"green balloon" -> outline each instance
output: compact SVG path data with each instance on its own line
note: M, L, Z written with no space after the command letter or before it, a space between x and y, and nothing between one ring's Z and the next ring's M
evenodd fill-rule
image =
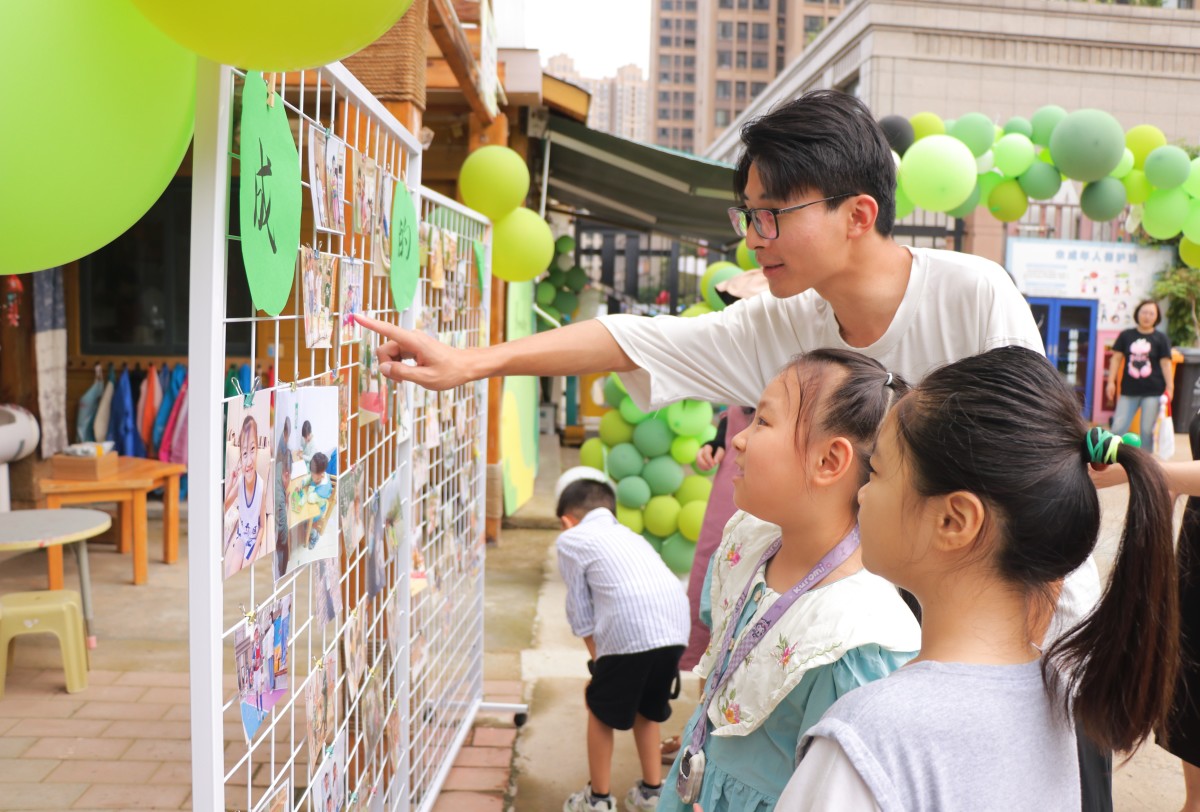
M970 195L976 182L976 168L975 159L970 150L960 141L947 135L931 135L916 142L906 152L901 162L900 175L904 189L914 203L928 211L944 212L959 207Z
M680 313L680 317L688 318L702 315L714 312L712 308L705 302L701 302L690 306Z
M1125 177L1134 167L1134 157L1132 152L1127 147L1124 152L1121 160L1117 167L1110 173L1110 177L1120 179Z
M642 411L636 404L631 397L626 396L622 400L618 408L623 418L632 425L636 426L650 417L650 414Z
M627 392L617 373L610 373L605 380L603 388L603 392L604 402L612 408L618 408L627 394Z
M643 509L651 500L651 490L645 480L638 476L629 476L617 482L616 495L618 504L630 509Z
M602 471L605 471L605 464L606 450L602 441L598 438L590 438L583 443L580 448L580 464Z
M551 267L548 271L546 280L551 284L556 291L566 285L566 273L555 267Z
M974 209L978 206L981 198L980 188L978 182L970 195L964 203L946 213L951 217L956 218L964 218L970 215Z
M562 324L562 314L552 305L547 305L542 308L543 314L538 314L539 322L549 328L553 328Z
M1160 189L1175 189L1188 180L1191 169L1191 161L1187 153L1178 146L1166 145L1157 148L1151 152L1145 160L1144 171L1147 178L1152 185Z
M1109 113L1095 109L1083 109L1068 114L1055 128L1050 140L1050 148L1054 163L1066 177L1087 182L1096 181L1109 175L1119 164L1125 150L1125 138L1119 122Z
M661 548L661 556L668 567L676 574L681 576L690 573L695 553L696 545L685 538L679 533L674 533L668 538L664 539Z
M578 298L575 293L568 290L560 290L556 294L553 304L561 313L568 315L573 315L578 308L579 304Z
M1185 264L1192 268L1200 268L1200 245L1186 238L1180 239L1179 248L1180 258Z
M1005 124L1003 130L1005 134L1020 134L1032 140L1033 130L1032 124L1029 120L1019 116L1013 116Z
M993 189L988 198L988 209L999 220L1003 222L1014 222L1024 215L1028 207L1028 198L1017 180L1004 180Z
M706 427L712 423L713 411L711 404L704 401L692 400L686 400L670 404L667 408L666 415L666 423L674 433L682 436L693 437L698 436Z
M995 125L988 117L980 113L969 113L955 120L953 127L948 130L948 134L962 142L969 148L974 157L980 157L991 148L995 139Z
M469 155L462 165L459 175L459 190L464 203L490 218L496 226L523 205L529 192L530 176L525 160L516 152L508 147L496 145L486 145L477 149ZM539 271L545 268L553 257L553 236L547 227L546 236L550 244L549 254L540 265Z
M569 235L562 235L555 241L555 249L557 254L573 254L576 248L576 243L574 238Z
M895 193L895 220L898 221L908 217L915 209L915 205L904 190L903 186L898 177Z
M635 533L640 534L644 531L644 518L641 510L630 508L619 504L617 505L616 516L618 522L631 530Z
M755 254L748 246L744 237L738 244L736 252L737 265L744 270L752 270L760 267Z
M585 288L590 280L585 270L579 266L575 266L565 273L564 285L574 293L578 294Z
M642 472L642 476L649 485L654 496L674 494L681 486L684 479L684 475L681 466L671 456L667 455L649 460L645 465Z
M719 466L714 466L706 470L702 471L693 463L692 465L692 469L696 475L705 478L710 479L714 478Z
M704 297L704 292L708 289L710 281L715 274L725 268L739 269L737 265L731 262L725 261L718 261L707 266L701 277L698 285L698 289L702 298Z
M1134 156L1134 169L1143 169L1148 156L1156 149L1167 144L1166 136L1160 129L1152 125L1142 124L1132 128L1125 134L1124 143Z
M929 112L923 112L912 116L909 120L913 129L914 141L918 141L932 135L944 134L946 130L945 124L936 114Z
M1146 202L1154 189L1141 169L1132 169L1121 180L1126 189L1128 203L1137 205Z
M1029 198L1037 200L1047 200L1053 198L1059 191L1062 181L1061 175L1055 166L1036 160L1018 179L1021 188Z
M1161 240L1171 239L1179 235L1188 216L1190 199L1182 189L1159 189L1151 193L1144 205L1142 220L1142 228L1151 237Z
M715 311L723 310L726 306L725 302L720 296L715 286L742 273L742 269L732 264L728 264L709 276L708 281L703 289L704 300Z
M611 448L621 444L630 442L633 437L634 427L623 419L619 411L608 411L601 417L598 431L600 438L605 445Z
M535 212L526 208L517 208L493 223L493 256L492 269L495 276L508 282L523 282L532 280L546 268L553 257L554 246L552 233L548 224ZM397 193L397 199L403 196Z
M661 417L654 417L641 423L634 428L632 435L632 440L635 446L648 458L653 458L668 454L674 436L667 424Z
M695 461L701 445L700 441L696 438L692 437L681 437L675 438L672 442L670 452L671 457L678 463L682 465L689 465Z
M190 145L193 127L197 58L152 25L129 3L59 0L55 2L0 2L0 63L6 75L2 107L6 125L0 129L0 217L5 237L0 260L0 274L21 274L66 264L105 246L137 223L166 190ZM294 279L296 249L290 257Z
M680 504L673 496L665 495L658 495L649 499L645 506L644 516L646 529L655 535L665 538L676 532L678 525L678 518L681 508Z
M610 450L607 457L607 472L613 480L620 481L629 476L641 476L644 466L644 457L631 443L621 443Z
M641 535L656 552L661 554L663 539L652 534L647 531L643 531ZM644 523L644 516L643 518L643 525Z
M1103 222L1111 220L1119 216L1124 209L1127 201L1125 188L1119 179L1107 177L1097 181L1086 184L1080 199L1081 208L1084 214L1090 219L1097 222Z
M702 443L708 443L717 437L717 427L711 423L706 425L702 431L697 437Z
M542 306L549 306L554 303L557 291L553 285L548 281L542 281L537 284L535 292L535 297L538 304Z
M999 172L992 171L980 174L977 178L977 185L980 195L980 205L986 208L988 204L988 200L992 191L1006 179Z
M678 501L683 505L698 501L707 502L712 489L712 481L701 476L693 474L685 477L682 484L675 494Z
M1031 119L1032 132L1031 139L1035 144L1045 147L1049 147L1051 137L1058 124L1068 115L1066 110L1056 105L1047 105L1036 111Z
M1189 203L1188 213L1182 228L1182 232L1185 238L1194 243L1200 243L1200 200L1193 199Z
M678 525L680 534L690 541L694 542L698 540L702 527L705 513L707 506L707 502L695 501L683 506L679 514Z
M1031 167L1035 160L1035 151L1033 143L1026 136L1016 133L1005 135L996 142L993 148L995 165L1006 177L1013 178L1019 177Z
M1184 190L1190 195L1195 198L1200 198L1200 157L1191 161L1189 173L1188 177L1183 184Z

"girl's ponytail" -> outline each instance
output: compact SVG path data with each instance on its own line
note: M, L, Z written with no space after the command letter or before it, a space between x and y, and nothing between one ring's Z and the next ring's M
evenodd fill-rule
M1092 740L1116 751L1130 751L1140 745L1164 720L1171 705L1179 654L1179 609L1172 535L1172 503L1162 471L1149 454L1100 429L1092 429L1083 443L1086 462L1119 462L1129 476L1130 496L1124 529L1109 584L1100 603L1084 621L1061 637L1046 653L1046 665L1056 668L1069 687L1067 693L1077 722Z

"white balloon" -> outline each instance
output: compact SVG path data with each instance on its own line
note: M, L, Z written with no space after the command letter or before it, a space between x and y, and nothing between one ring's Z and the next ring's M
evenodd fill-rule
M983 174L991 171L995 167L993 153L990 149L976 159L977 174Z

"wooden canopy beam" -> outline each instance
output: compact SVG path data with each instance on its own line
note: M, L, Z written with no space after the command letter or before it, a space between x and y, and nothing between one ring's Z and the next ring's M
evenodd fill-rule
M472 51L471 44L460 22L452 0L429 0L429 29L443 57L448 64L473 114L489 125L495 117L484 100L480 67Z

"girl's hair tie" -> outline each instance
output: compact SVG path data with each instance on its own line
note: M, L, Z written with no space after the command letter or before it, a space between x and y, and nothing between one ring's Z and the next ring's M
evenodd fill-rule
M1141 447L1141 439L1139 435L1131 432L1122 436L1118 436L1100 427L1094 427L1086 433L1084 440L1084 454L1087 462L1095 464L1117 464L1117 456L1120 444L1126 443L1134 447Z
M886 380L884 386L889 388L892 386L894 378L893 373L889 372L888 371Z

